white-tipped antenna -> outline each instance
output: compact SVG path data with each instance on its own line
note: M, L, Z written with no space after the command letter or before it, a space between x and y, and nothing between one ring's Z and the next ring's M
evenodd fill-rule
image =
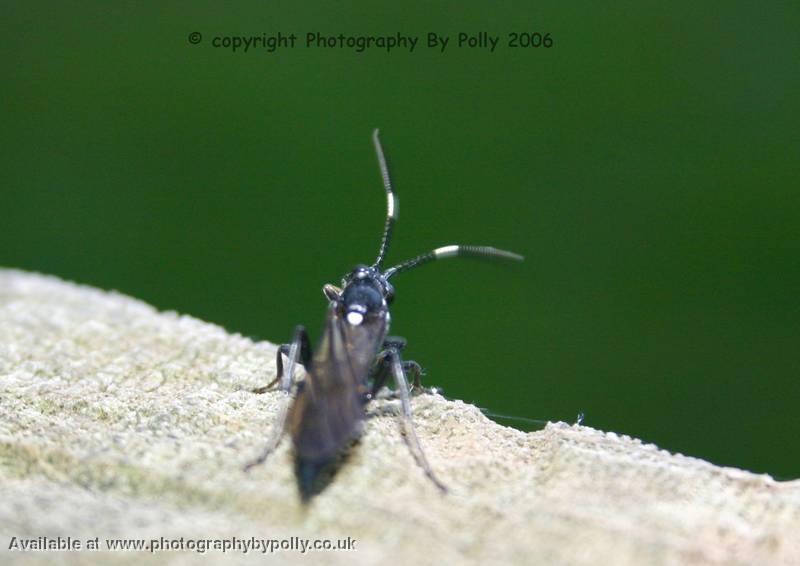
M393 226L397 218L398 210L398 202L394 193L384 152L379 137L379 130L376 128L373 132L373 142L375 149L382 179L387 197L387 216L382 239L377 258L373 266L380 269L387 253L391 237Z
M441 247L406 261L385 271L384 275L387 279L396 274L434 260L460 256L502 260L521 261L525 258L521 255L487 246L457 245L451 245ZM386 159L379 137L379 129L375 128L372 136L381 175L387 197L387 216L382 239L377 258L373 266L380 270L385 259L391 239L393 226L398 216L398 200L394 193Z
M511 261L523 261L524 257L516 253L487 246L457 245L449 245L438 248L426 253L413 258L386 270L384 273L386 280L398 273L409 270L413 268L435 260L453 257L471 257L485 259L489 259Z

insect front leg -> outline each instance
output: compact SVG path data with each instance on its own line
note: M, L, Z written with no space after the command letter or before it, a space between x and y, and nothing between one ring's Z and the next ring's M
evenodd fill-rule
M311 350L307 332L302 325L298 325L295 329L293 341L289 348L288 355L289 360L285 372L283 367L281 358L282 352L278 351L278 375L273 383L280 381L282 390L286 397L280 400L280 407L275 425L265 448L259 457L246 465L244 469L248 471L253 467L263 463L278 445L283 435L288 414L288 409L290 404L295 383L294 378L295 368L300 355L307 370L310 366L311 356Z
M409 388L403 369L403 363L397 350L388 350L384 359L393 376L401 403L402 413L401 413L404 432L404 437L412 455L428 477L441 491L446 493L447 489L434 473L427 460L421 446L413 425Z

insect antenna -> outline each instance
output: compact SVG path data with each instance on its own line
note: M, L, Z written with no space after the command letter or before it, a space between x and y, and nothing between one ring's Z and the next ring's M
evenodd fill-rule
M382 179L387 196L387 216L383 234L377 258L373 266L380 270L386 255L391 238L393 226L397 218L398 209L397 202L393 189L385 156L379 137L379 130L376 128L373 132L373 142L375 149Z
M515 253L486 246L455 245L441 247L406 261L387 270L384 274L387 279L395 274L405 271L433 260L459 256L518 261L523 261L523 256ZM393 227L398 215L398 201L394 192L385 155L379 136L379 128L373 131L373 141L381 175L387 197L387 216L379 251L373 267L380 270L385 259L391 239Z
M433 250L410 259L386 270L383 275L387 280L397 274L411 269L435 260L453 257L469 257L485 259L516 261L523 261L524 257L516 253L487 246L457 245L448 245Z

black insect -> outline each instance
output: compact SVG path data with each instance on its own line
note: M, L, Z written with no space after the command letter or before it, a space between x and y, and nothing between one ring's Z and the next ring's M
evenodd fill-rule
M292 343L281 346L277 356L277 377L272 383L254 391L259 393L267 391L279 383L282 391L294 398L283 404L267 446L259 458L247 465L247 469L263 462L279 443L287 425L293 441L295 454L295 470L301 495L305 502L324 487L325 477L351 442L359 436L366 413L365 405L384 387L390 374L396 383L393 395L400 398L405 436L410 451L431 481L442 491L446 489L433 472L424 455L413 427L409 387L405 372L412 374L415 389L420 389L421 368L416 362L402 361L400 353L405 345L404 338L387 337L390 321L389 305L395 295L390 281L395 275L434 260L462 256L521 261L523 256L490 247L455 245L441 247L384 270L382 266L388 249L398 209L378 131L374 130L373 140L387 197L387 219L377 258L371 266L359 265L344 277L341 288L327 283L322 289L329 302L324 331L319 347L313 355L304 326L296 326ZM305 379L295 381L295 367L298 362L305 366ZM287 367L283 367L283 354L288 357Z

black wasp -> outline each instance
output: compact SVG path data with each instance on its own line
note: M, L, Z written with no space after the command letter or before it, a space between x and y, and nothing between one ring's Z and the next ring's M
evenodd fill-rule
M389 305L394 298L394 289L390 281L395 275L434 260L460 256L521 261L522 255L485 246L447 245L418 256L387 269L382 268L389 245L398 209L378 131L374 130L372 137L387 198L387 218L377 258L371 266L359 265L344 277L341 288L327 283L322 289L329 302L323 336L313 356L305 327L299 325L295 329L292 343L280 346L277 356L277 377L271 384L255 390L260 394L280 383L280 389L293 399L283 405L267 446L259 458L247 465L247 469L263 462L279 443L287 425L294 444L296 477L302 498L306 500L323 488L324 476L348 445L359 436L366 413L365 405L384 387L390 374L395 382L395 394L400 400L406 441L413 456L429 478L442 492L447 490L433 472L424 455L413 427L409 388L406 372L412 374L415 387L420 388L421 367L415 362L402 360L400 353L406 341L398 337L387 337L390 321ZM297 362L304 366L306 377L296 382L294 374ZM283 368L283 354L288 357L288 364Z

